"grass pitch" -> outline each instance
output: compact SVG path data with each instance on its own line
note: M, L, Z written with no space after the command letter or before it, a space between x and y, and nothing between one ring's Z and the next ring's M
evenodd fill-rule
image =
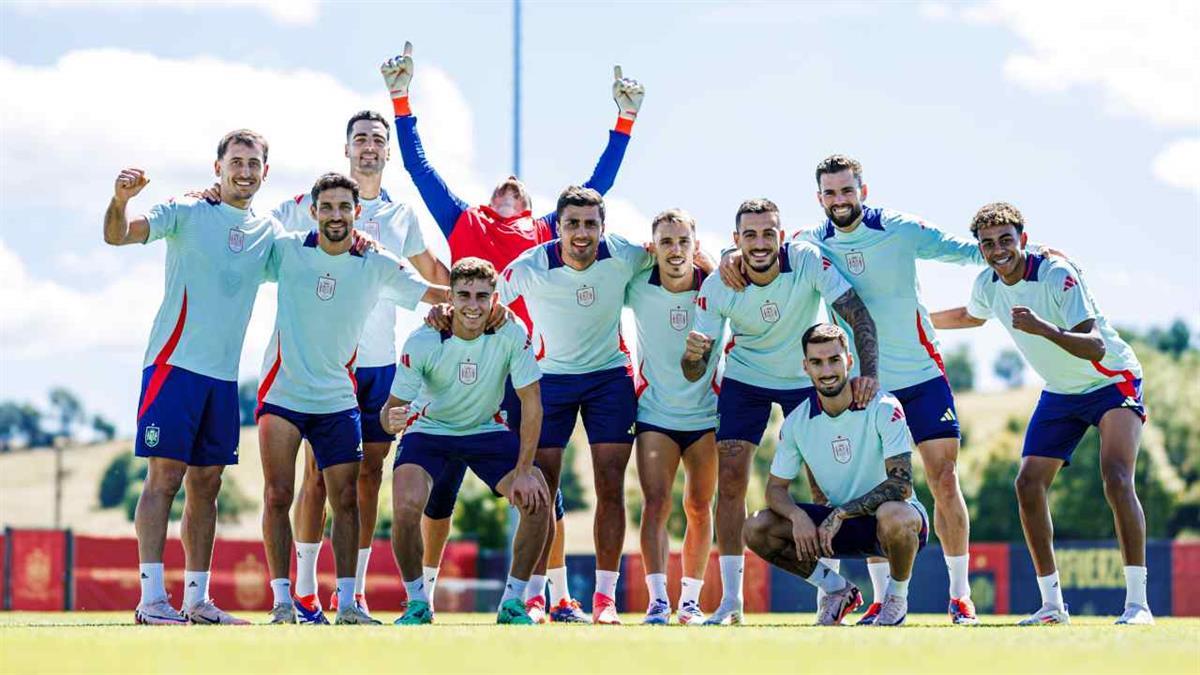
M1069 627L1016 628L1017 617L984 617L984 627L950 627L944 615L910 615L908 626L896 629L810 627L811 615L784 614L754 615L743 627L545 626L528 628L495 626L491 614L443 614L432 627L348 627L266 626L236 627L145 627L132 625L132 613L0 613L0 673L252 673L368 673L372 672L449 673L561 671L571 673L841 673L1056 673L1168 674L1200 672L1200 619L1160 619L1154 627L1114 627L1111 618L1080 617Z

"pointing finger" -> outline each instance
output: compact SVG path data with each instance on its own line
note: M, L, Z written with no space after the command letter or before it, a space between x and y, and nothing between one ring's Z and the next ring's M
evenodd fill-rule
M614 65L614 79L619 81L623 79L622 71L622 67L619 65Z
M402 55L405 57L411 57L413 49L413 45L412 45L411 41L406 41L404 46Z

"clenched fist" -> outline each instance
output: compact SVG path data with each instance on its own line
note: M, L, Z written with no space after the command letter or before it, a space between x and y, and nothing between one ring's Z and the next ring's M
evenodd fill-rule
M634 79L624 78L620 64L614 67L613 97L619 109L619 116L629 120L634 120L637 116L643 101L645 93L644 86Z
M683 360L692 362L699 361L705 358L710 352L713 346L714 340L695 330L689 332L685 345L685 352L683 356Z
M412 56L412 43L406 40L402 55L396 56L381 64L380 70L383 77L393 99L406 98L409 94L409 88L414 72L414 62Z
M143 170L135 168L126 168L121 171L115 181L114 190L114 198L120 201L127 201L140 193L145 186L150 182Z
M390 434L398 434L405 428L405 424L409 414L410 409L408 405L400 405L389 408L385 408L381 413L381 425L386 432Z

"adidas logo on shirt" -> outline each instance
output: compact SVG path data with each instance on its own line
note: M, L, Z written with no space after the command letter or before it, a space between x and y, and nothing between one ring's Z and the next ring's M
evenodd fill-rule
M901 408L897 408L893 413L890 421L893 422L904 419L905 416L903 411Z
M1077 283L1073 277L1068 275L1064 280L1063 291L1065 292L1069 290L1074 287Z
M946 422L953 422L957 419L952 409L948 408L943 415L939 421Z

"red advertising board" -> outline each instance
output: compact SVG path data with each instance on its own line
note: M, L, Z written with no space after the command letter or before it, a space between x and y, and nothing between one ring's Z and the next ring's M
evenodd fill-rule
M1172 546L1172 602L1171 615L1176 616L1200 616L1200 542L1175 542Z
M6 544L10 547L10 567L6 570L9 575L10 608L14 610L55 611L66 609L67 546L68 532L59 530L10 530Z

